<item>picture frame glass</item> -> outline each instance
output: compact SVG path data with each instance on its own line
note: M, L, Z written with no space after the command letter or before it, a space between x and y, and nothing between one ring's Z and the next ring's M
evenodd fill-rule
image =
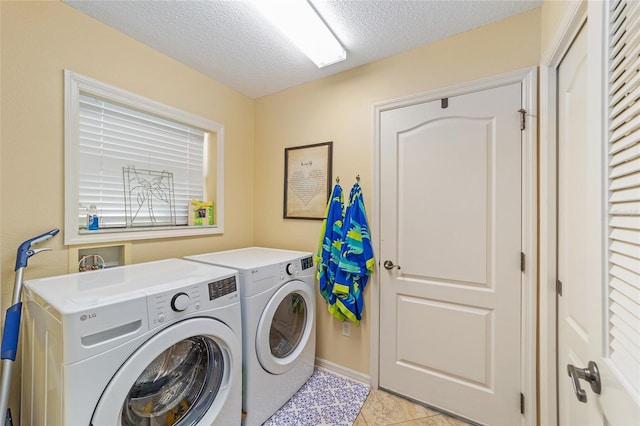
M325 142L316 144L289 148L285 148L284 210L283 215L284 219L299 219L322 220L326 209L326 205L330 195L330 186L332 170L332 148L333 142Z

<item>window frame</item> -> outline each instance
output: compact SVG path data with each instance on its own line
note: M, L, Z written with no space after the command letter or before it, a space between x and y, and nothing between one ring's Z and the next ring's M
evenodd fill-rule
M65 231L64 241L66 245L166 238L173 238L203 235L220 234L224 233L224 126L219 123L138 95L68 70L64 70L65 103L64 130L65 152ZM79 124L80 92L121 104L125 106L203 129L211 133L212 139L210 147L216 151L216 196L214 200L215 205L216 223L212 226L160 226L156 227L104 229L80 233L78 212L79 198L79 145L80 141Z

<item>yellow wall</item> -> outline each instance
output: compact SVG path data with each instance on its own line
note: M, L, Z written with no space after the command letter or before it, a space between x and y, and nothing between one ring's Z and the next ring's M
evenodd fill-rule
M361 177L361 183L371 222L372 183L373 104L379 102L536 65L540 56L540 10L536 9L518 16L403 53L399 55L256 100L255 121L255 214L254 218L255 240L257 245L291 248L316 252L321 222L282 220L284 148L333 140L333 175L340 177L343 188L347 194L358 173ZM328 314L323 300L318 295L317 318L318 357L368 375L370 362L369 291L365 291L365 312L361 326L352 328L350 337L341 336L340 323ZM374 223L370 223L373 239L377 236Z
M11 299L17 246L24 240L55 227L63 229L64 209L63 70L67 69L218 122L225 125L225 235L139 242L132 242L131 259L133 263L251 245L253 241L253 100L177 62L60 2L0 2L1 101L0 180L11 184L0 187L0 203L2 214L0 218L2 313ZM45 245L55 250L32 258L25 273L26 279L68 273L68 251L60 234ZM14 380L14 395L19 394L18 380Z
M2 114L1 167L3 181L12 183L1 188L2 218L0 223L2 246L2 285L5 296L13 279L12 269L18 244L25 239L55 227L62 228L64 211L63 69L68 69L118 87L221 123L225 125L225 232L223 236L197 237L159 241L133 242L131 255L134 263L162 258L250 245L253 241L253 171L251 167L253 152L253 100L177 62L60 2L0 2L2 13L1 53L2 67ZM61 235L47 243L55 251L32 258L26 276L31 277L67 273L67 251Z
M2 296L3 288L1 276L3 269L3 264L1 255L3 246L2 241L2 211L3 211L1 199L2 189L2 152L1 148L2 140L2 111L3 105L1 101L3 98L2 83L1 85L2 77L2 8L0 5L0 309L0 315L4 310L4 305L1 303L5 300ZM4 326L4 319L0 323Z
M560 30L559 25L567 10L570 3L576 3L578 0L548 0L543 3L541 10L541 57L543 57L551 47L552 40L556 37L556 31Z

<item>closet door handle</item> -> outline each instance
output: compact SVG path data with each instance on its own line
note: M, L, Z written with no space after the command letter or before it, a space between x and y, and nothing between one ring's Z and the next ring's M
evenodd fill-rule
M392 270L390 269L396 268L400 270L402 268L398 265L394 265L392 261L388 260L386 260L385 262L384 260L383 266L388 270Z
M580 402L587 402L587 396L585 391L581 388L579 380L581 379L587 381L591 386L593 392L600 395L601 389L601 382L598 368L596 363L590 360L587 368L578 368L571 364L566 365L568 374L571 378L575 394L577 398Z

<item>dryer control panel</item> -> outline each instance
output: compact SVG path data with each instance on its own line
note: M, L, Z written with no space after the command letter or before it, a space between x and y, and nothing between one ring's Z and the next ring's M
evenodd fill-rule
M313 257L309 256L294 261L290 263L283 263L280 265L281 271L286 272L286 274L290 276L294 276L299 275L300 271L304 271L310 268L313 268ZM281 278L284 278L283 273L282 276Z
M161 325L183 316L226 305L238 298L238 292L236 275L215 281L196 284L147 296L149 320L149 324L151 328Z
M308 256L301 259L301 262L302 270L307 270L305 269L313 268L314 264L313 265L313 260L312 256Z

